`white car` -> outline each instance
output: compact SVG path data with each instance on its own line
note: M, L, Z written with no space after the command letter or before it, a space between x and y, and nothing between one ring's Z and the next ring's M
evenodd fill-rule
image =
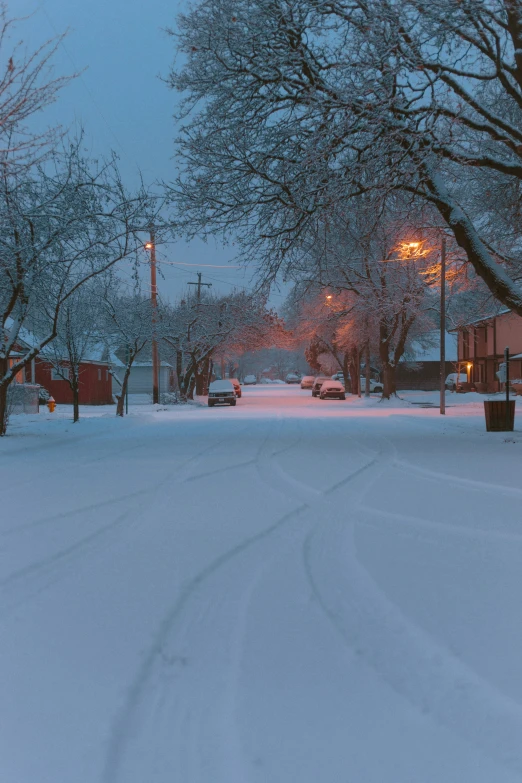
M330 399L346 400L344 385L338 380L328 379L321 385L319 396L321 400Z
M314 380L312 387L312 397L319 397L322 385L326 381L333 380L326 376L316 376Z
M243 380L244 385L254 385L257 383L257 379L255 375L251 374L245 376L244 381Z
M301 383L300 385L301 389L312 389L314 381L314 376L305 376L301 379Z
M383 385L381 382L371 378L370 381L370 392L382 393L383 389ZM362 376L360 380L361 386L361 392L364 392L366 389L366 378Z
M457 373L456 372L448 374L445 381L445 386L447 390L455 391L457 387L457 382L460 384L466 383L468 379L466 373Z
M236 393L233 384L228 380L219 380L211 383L209 387L208 400L208 407L212 407L219 404L227 404L231 406L236 406Z

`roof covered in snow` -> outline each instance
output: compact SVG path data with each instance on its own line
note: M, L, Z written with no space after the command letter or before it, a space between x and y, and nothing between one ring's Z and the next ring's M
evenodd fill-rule
M402 361L429 362L440 361L440 340L438 330L427 334L428 340L432 345L432 347L425 347L418 341L413 341L407 358ZM457 352L457 338L456 334L446 332L445 349L446 361L457 361L458 357Z

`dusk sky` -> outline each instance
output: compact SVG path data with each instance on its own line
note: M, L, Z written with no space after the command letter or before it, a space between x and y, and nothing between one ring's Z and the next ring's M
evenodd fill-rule
M83 3L76 0L14 0L9 11L17 16L31 15L31 19L18 25L18 37L32 47L68 29L68 36L56 55L55 64L57 75L83 71L61 94L58 102L46 111L45 118L50 123L58 122L74 130L75 124L84 126L88 151L94 156L106 153L113 149L118 153L123 174L129 184L134 183L139 168L147 182L173 179L175 174L174 148L175 124L172 116L178 96L159 78L167 75L175 55L175 41L163 31L175 25L177 13L187 4L182 0L146 0L89 0ZM158 257L163 260L159 285L161 294L172 299L182 292L187 281L196 279L196 271L203 271L206 282L211 282L215 291L228 292L234 285L250 287L251 274L249 270L204 267L210 264L233 265L233 248L223 248L216 244L194 241L189 244L180 242L161 249ZM278 306L284 297L275 293L271 304ZM172 265L184 262L197 266Z

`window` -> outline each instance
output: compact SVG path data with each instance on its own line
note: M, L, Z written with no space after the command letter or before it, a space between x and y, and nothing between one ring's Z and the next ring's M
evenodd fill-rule
M102 379L102 372L100 368L98 368L98 381L101 381Z
M463 335L463 359L468 359L469 357L469 332L464 330Z
M25 366L19 370L19 371L15 376L14 381L15 383L22 384L26 382ZM12 367L17 363L18 359L12 358L9 361L9 366Z
M58 381L69 380L70 370L68 367L61 367L57 368L53 367L51 371L51 381Z
M109 379L109 372L107 368L106 373L106 381L110 380Z

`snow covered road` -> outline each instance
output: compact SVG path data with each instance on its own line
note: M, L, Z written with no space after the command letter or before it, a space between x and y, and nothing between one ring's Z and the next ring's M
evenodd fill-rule
M449 409L447 417L408 405L314 400L296 387L248 387L235 409L187 408L132 416L121 422L101 415L73 425L65 419L13 426L12 435L0 442L1 509L0 526L0 780L12 783L512 783L522 781L522 437L485 434L480 411Z

